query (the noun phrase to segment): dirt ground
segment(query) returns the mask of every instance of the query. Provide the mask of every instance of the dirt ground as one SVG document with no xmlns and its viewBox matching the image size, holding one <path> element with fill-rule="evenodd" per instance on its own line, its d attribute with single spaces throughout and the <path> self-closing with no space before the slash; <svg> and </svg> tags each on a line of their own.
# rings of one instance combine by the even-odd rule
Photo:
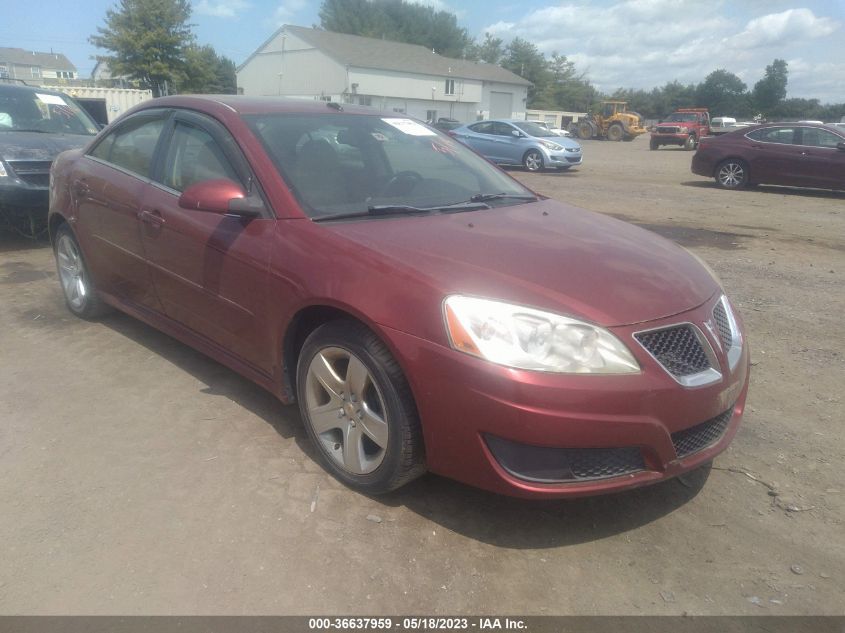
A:
<svg viewBox="0 0 845 633">
<path fill-rule="evenodd" d="M 198 353 L 123 315 L 92 324 L 71 317 L 62 302 L 49 248 L 0 233 L 0 614 L 482 614 L 845 614 L 845 506 L 843 404 L 845 377 L 845 195 L 773 188 L 728 193 L 689 173 L 690 153 L 670 148 L 651 153 L 642 137 L 632 143 L 585 142 L 585 165 L 568 173 L 533 175 L 511 172 L 538 191 L 567 202 L 633 222 L 686 245 L 710 263 L 745 316 L 752 352 L 752 381 L 746 418 L 733 445 L 707 470 L 635 492 L 570 502 L 539 503 L 510 500 L 430 475 L 385 498 L 367 498 L 342 487 L 316 465 L 296 410 Z"/>
</svg>

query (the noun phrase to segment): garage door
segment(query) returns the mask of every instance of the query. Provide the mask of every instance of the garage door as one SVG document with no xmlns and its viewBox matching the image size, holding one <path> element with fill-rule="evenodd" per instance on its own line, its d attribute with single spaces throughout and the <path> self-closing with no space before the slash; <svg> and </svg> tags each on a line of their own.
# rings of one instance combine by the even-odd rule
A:
<svg viewBox="0 0 845 633">
<path fill-rule="evenodd" d="M 490 96 L 490 118 L 511 118 L 513 110 L 513 93 L 499 92 L 491 91 Z"/>
</svg>

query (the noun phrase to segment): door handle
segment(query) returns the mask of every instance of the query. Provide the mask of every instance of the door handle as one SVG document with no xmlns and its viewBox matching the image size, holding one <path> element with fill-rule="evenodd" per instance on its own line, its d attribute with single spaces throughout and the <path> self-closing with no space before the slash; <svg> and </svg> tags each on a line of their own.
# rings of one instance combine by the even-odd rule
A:
<svg viewBox="0 0 845 633">
<path fill-rule="evenodd" d="M 165 221 L 160 212 L 157 210 L 142 209 L 138 214 L 138 219 L 143 223 L 147 224 L 156 229 L 160 228 L 165 222 Z"/>
<path fill-rule="evenodd" d="M 72 190 L 74 194 L 77 198 L 84 198 L 88 196 L 90 192 L 89 188 L 87 184 L 84 180 L 75 180 L 72 186 Z"/>
</svg>

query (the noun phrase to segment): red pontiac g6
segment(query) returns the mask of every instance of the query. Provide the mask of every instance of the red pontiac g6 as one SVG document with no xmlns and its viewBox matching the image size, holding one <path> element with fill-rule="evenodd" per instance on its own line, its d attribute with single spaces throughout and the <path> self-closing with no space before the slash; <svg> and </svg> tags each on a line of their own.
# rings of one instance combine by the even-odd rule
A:
<svg viewBox="0 0 845 633">
<path fill-rule="evenodd" d="M 679 246 L 634 226 L 540 197 L 447 135 L 401 115 L 330 103 L 235 97 L 170 97 L 142 104 L 100 133 L 86 148 L 62 153 L 52 168 L 49 220 L 60 280 L 69 310 L 86 319 L 115 307 L 194 347 L 299 407 L 307 430 L 325 467 L 346 485 L 371 494 L 393 490 L 427 470 L 497 492 L 526 497 L 564 497 L 616 491 L 662 480 L 702 465 L 726 448 L 739 426 L 749 383 L 748 350 L 739 315 L 708 268 Z"/>
</svg>

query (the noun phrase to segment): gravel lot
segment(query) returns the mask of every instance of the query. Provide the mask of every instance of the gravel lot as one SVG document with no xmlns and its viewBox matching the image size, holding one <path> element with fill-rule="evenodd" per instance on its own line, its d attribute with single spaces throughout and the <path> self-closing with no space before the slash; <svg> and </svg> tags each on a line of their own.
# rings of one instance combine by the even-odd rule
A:
<svg viewBox="0 0 845 633">
<path fill-rule="evenodd" d="M 630 143 L 585 142 L 585 165 L 569 173 L 513 174 L 546 195 L 639 224 L 688 246 L 711 264 L 744 314 L 752 348 L 752 383 L 745 422 L 731 448 L 708 470 L 632 493 L 569 502 L 537 503 L 500 498 L 431 475 L 385 498 L 366 498 L 342 487 L 316 465 L 296 410 L 196 352 L 120 314 L 97 324 L 76 320 L 64 309 L 49 248 L 0 233 L 0 562 L 0 614 L 146 614 L 515 613 L 560 614 L 843 614 L 845 578 L 843 386 L 845 382 L 845 195 L 764 187 L 744 192 L 724 192 L 689 172 L 691 153 L 673 149 L 650 152 L 643 138 Z"/>
</svg>

